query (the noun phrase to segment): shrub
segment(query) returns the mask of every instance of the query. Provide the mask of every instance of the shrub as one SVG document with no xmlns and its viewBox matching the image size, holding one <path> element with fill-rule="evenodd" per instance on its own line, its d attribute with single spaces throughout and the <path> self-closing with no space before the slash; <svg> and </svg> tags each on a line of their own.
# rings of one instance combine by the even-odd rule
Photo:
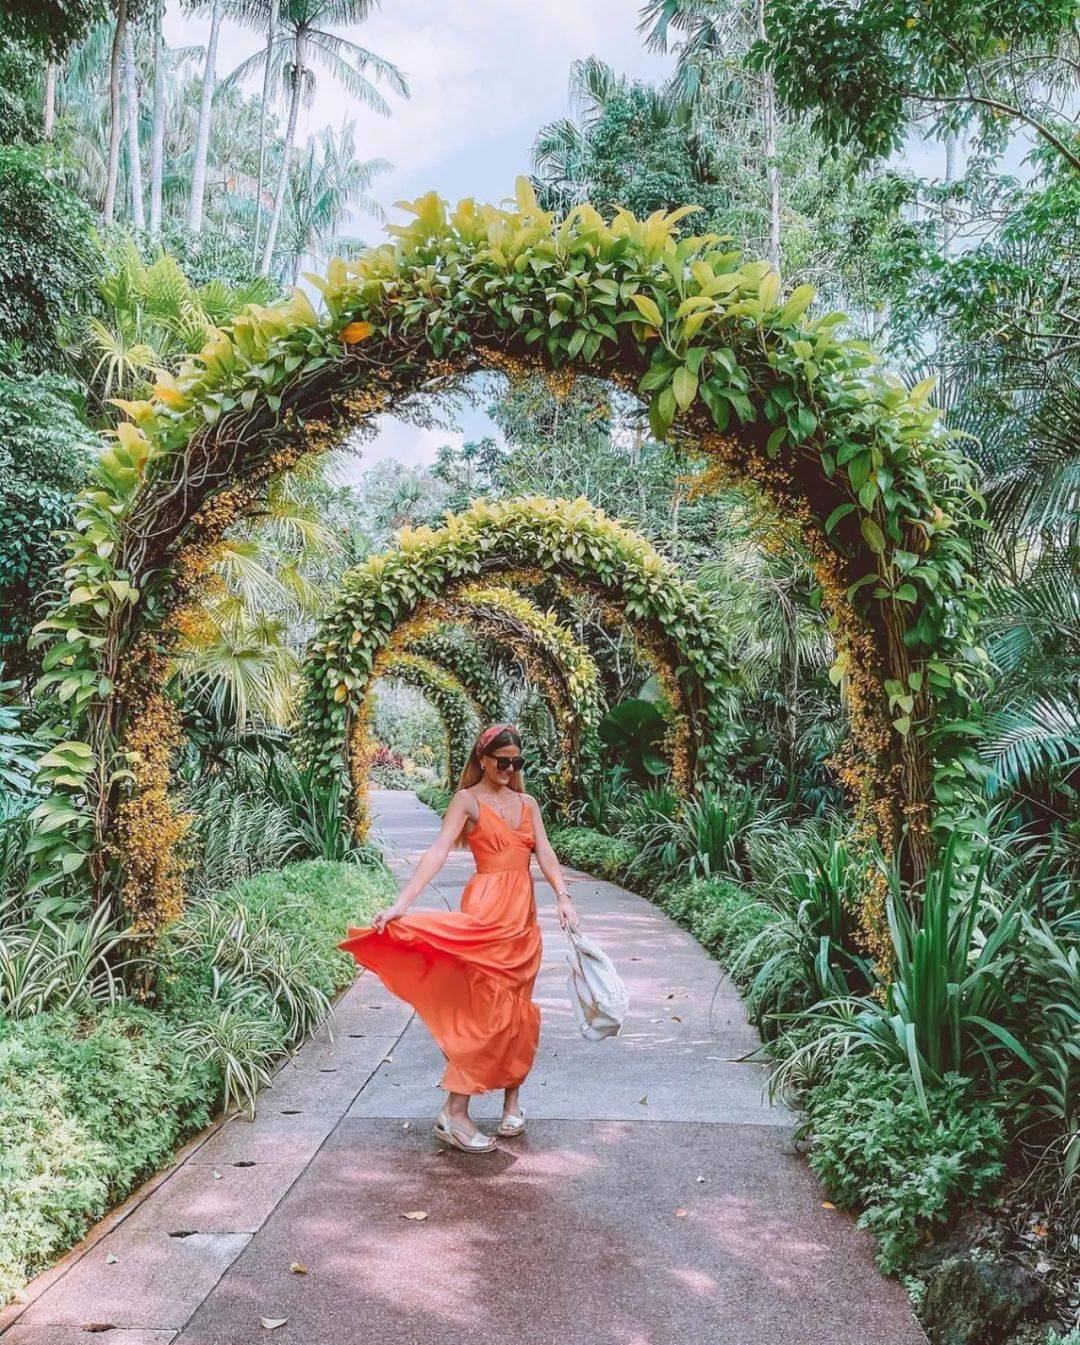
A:
<svg viewBox="0 0 1080 1345">
<path fill-rule="evenodd" d="M 5 520 L 0 541 L 0 610 L 4 615 L 0 637 L 0 655 L 21 678 L 30 674 L 35 661 L 25 648 L 32 624 L 45 615 L 45 587 L 57 574 L 64 553 L 55 533 L 70 526 L 74 517 L 74 496 L 84 482 L 94 455 L 94 435 L 78 416 L 75 384 L 52 375 L 32 376 L 21 371 L 16 378 L 0 372 L 0 516 Z"/>
<path fill-rule="evenodd" d="M 87 206 L 55 177 L 46 151 L 0 144 L 0 218 L 4 224 L 4 245 L 0 253 L 0 331 L 5 341 L 18 342 L 32 367 L 44 368 L 55 355 L 58 334 L 87 291 L 101 262 L 93 247 L 94 218 Z"/>
<path fill-rule="evenodd" d="M 927 1092 L 925 1110 L 911 1077 L 866 1058 L 850 1056 L 840 1061 L 830 1082 L 811 1091 L 807 1101 L 807 1122 L 814 1138 L 809 1161 L 836 1204 L 860 1209 L 859 1226 L 872 1230 L 879 1242 L 878 1264 L 888 1273 L 903 1270 L 933 1227 L 989 1194 L 1002 1175 L 1006 1141 L 1001 1119 L 994 1105 L 975 1099 L 970 1081 L 956 1074 L 945 1074 L 939 1086 Z"/>
<path fill-rule="evenodd" d="M 182 1138 L 208 1123 L 216 1087 L 209 1067 L 191 1059 L 179 1040 L 174 1019 L 125 1002 L 85 1018 L 70 1012 L 44 1013 L 24 1023 L 0 1022 L 0 1219 L 0 1302 L 6 1301 L 30 1275 L 82 1236 L 91 1224 L 167 1160 Z"/>
<path fill-rule="evenodd" d="M 572 827 L 555 830 L 548 836 L 560 861 L 572 867 L 605 879 L 616 880 L 624 877 L 634 858 L 633 846 L 620 837 L 614 837 L 583 827 Z"/>
<path fill-rule="evenodd" d="M 731 978 L 745 994 L 748 1016 L 768 1040 L 777 1036 L 777 1021 L 772 1015 L 802 1011 L 813 1001 L 812 985 L 796 952 L 771 933 L 775 927 L 775 911 L 756 896 L 754 890 L 726 878 L 699 879 L 672 890 L 661 899 L 665 910 L 723 963 Z"/>
<path fill-rule="evenodd" d="M 316 860 L 260 875 L 212 901 L 194 905 L 168 935 L 161 948 L 161 1000 L 154 1010 L 125 1001 L 103 1008 L 84 1003 L 80 1010 L 53 1010 L 18 1022 L 0 1017 L 0 1302 L 5 1301 L 28 1277 L 82 1236 L 90 1225 L 169 1159 L 176 1145 L 206 1124 L 223 1095 L 230 1103 L 267 1078 L 272 1059 L 305 1032 L 331 993 L 351 980 L 356 964 L 335 946 L 349 923 L 362 923 L 394 890 L 386 870 Z"/>
</svg>

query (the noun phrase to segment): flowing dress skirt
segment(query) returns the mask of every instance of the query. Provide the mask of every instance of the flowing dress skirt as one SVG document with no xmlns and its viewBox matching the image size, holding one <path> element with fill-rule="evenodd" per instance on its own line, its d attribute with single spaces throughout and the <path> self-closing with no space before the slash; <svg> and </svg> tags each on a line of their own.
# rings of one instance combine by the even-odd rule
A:
<svg viewBox="0 0 1080 1345">
<path fill-rule="evenodd" d="M 494 810 L 480 802 L 480 817 L 467 838 L 477 862 L 477 871 L 465 885 L 459 911 L 406 913 L 377 932 L 371 928 L 350 928 L 340 947 L 377 975 L 390 991 L 414 1007 L 448 1061 L 440 1086 L 451 1092 L 473 1094 L 520 1085 L 531 1069 L 539 1042 L 540 1012 L 531 995 L 541 962 L 542 946 L 530 861 L 533 842 L 531 815 L 524 805 L 522 822 L 514 829 Z"/>
</svg>

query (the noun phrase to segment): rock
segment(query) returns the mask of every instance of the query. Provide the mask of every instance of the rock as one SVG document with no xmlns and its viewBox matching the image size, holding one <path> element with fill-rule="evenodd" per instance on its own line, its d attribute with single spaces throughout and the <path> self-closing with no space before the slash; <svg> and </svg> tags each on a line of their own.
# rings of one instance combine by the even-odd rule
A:
<svg viewBox="0 0 1080 1345">
<path fill-rule="evenodd" d="M 986 1260 L 958 1254 L 942 1262 L 928 1279 L 921 1315 L 924 1326 L 935 1345 L 1005 1345 L 1019 1324 L 1039 1320 L 1045 1313 L 1047 1293 L 1041 1278 L 1022 1266 L 1011 1262 Z"/>
<path fill-rule="evenodd" d="M 966 1210 L 946 1228 L 937 1231 L 937 1237 L 914 1256 L 910 1269 L 912 1273 L 925 1280 L 929 1280 L 937 1266 L 946 1260 L 969 1252 L 976 1247 L 992 1251 L 1000 1241 L 993 1218 L 986 1211 Z"/>
</svg>

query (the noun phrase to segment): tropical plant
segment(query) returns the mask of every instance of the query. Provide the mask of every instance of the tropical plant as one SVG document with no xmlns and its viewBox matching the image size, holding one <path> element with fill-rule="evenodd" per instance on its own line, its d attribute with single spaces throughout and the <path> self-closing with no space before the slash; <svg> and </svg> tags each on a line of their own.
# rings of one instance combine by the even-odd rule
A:
<svg viewBox="0 0 1080 1345">
<path fill-rule="evenodd" d="M 639 783 L 646 784 L 669 773 L 670 764 L 659 751 L 669 727 L 655 703 L 639 698 L 630 698 L 611 708 L 598 724 L 598 735 L 607 748 L 612 765 L 622 765 Z"/>
<path fill-rule="evenodd" d="M 306 152 L 290 166 L 286 209 L 281 234 L 281 254 L 284 270 L 294 284 L 298 281 L 302 262 L 309 257 L 319 268 L 324 268 L 333 254 L 356 251 L 357 245 L 345 243 L 337 231 L 355 209 L 382 220 L 386 217 L 382 208 L 369 192 L 376 176 L 390 170 L 391 164 L 381 157 L 360 161 L 356 152 L 354 123 L 347 121 L 339 133 L 329 128 L 309 141 Z"/>
<path fill-rule="evenodd" d="M 269 66 L 288 101 L 287 122 L 272 211 L 259 270 L 264 277 L 270 273 L 286 198 L 301 98 L 311 99 L 315 85 L 314 64 L 324 67 L 355 100 L 383 115 L 390 115 L 390 107 L 368 77 L 368 73 L 402 97 L 409 97 L 408 83 L 396 66 L 356 43 L 329 31 L 334 25 L 363 23 L 378 6 L 378 0 L 282 0 L 276 27 L 266 46 L 233 70 L 229 80 L 241 81 Z"/>
<path fill-rule="evenodd" d="M 6 920 L 0 907 L 0 1019 L 20 1020 L 54 1009 L 65 1010 L 84 1003 L 113 1003 L 124 993 L 123 984 L 115 969 L 116 951 L 126 935 L 103 906 L 85 917 L 54 920 L 41 914 L 31 923 Z"/>
<path fill-rule="evenodd" d="M 808 1063 L 864 1050 L 909 1073 L 925 1110 L 928 1090 L 938 1087 L 948 1073 L 996 1084 L 1002 1072 L 1035 1065 L 1031 1052 L 1015 1035 L 1019 1004 L 1012 980 L 1025 910 L 1042 875 L 1037 873 L 1007 901 L 993 900 L 983 887 L 992 850 L 985 846 L 971 877 L 958 859 L 958 836 L 950 839 L 927 881 L 920 913 L 914 916 L 903 900 L 896 864 L 888 865 L 887 913 L 895 964 L 894 978 L 881 988 L 881 996 L 826 998 L 807 1011 L 806 1020 L 815 1026 L 815 1034 L 781 1063 L 769 1084 L 773 1093 L 784 1088 L 786 1079 L 806 1069 Z"/>
<path fill-rule="evenodd" d="M 818 997 L 841 997 L 866 993 L 875 987 L 872 962 L 859 947 L 858 909 L 861 891 L 865 888 L 865 863 L 853 856 L 845 839 L 835 838 L 815 864 L 779 873 L 774 883 L 756 885 L 757 897 L 777 911 L 778 918 L 747 943 L 736 961 L 755 961 L 760 949 L 767 954 L 750 988 L 751 1000 L 770 979 L 780 964 L 793 958 Z"/>
</svg>

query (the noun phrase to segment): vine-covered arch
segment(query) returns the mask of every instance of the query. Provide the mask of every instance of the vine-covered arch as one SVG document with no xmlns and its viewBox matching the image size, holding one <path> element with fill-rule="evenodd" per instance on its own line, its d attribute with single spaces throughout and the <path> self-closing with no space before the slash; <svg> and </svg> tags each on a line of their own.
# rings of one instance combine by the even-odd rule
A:
<svg viewBox="0 0 1080 1345">
<path fill-rule="evenodd" d="M 478 718 L 498 719 L 498 688 L 479 644 L 465 645 L 447 638 L 446 622 L 457 622 L 479 641 L 502 635 L 510 644 L 500 643 L 499 662 L 508 654 L 520 673 L 541 692 L 560 734 L 561 754 L 555 803 L 563 809 L 586 762 L 582 758 L 596 747 L 593 739 L 601 711 L 599 672 L 591 656 L 555 618 L 509 587 L 472 581 L 452 586 L 445 596 L 424 602 L 396 629 L 374 657 L 371 675 L 349 721 L 347 759 L 352 787 L 350 808 L 355 836 L 365 839 L 371 822 L 366 799 L 375 746 L 371 733 L 372 703 L 369 693 L 378 677 L 397 677 L 425 692 L 439 713 L 448 732 L 450 784 L 457 779 L 471 749 L 476 725 L 462 703 L 467 699 Z"/>
<path fill-rule="evenodd" d="M 371 679 L 383 678 L 397 680 L 420 691 L 438 713 L 445 729 L 447 745 L 446 776 L 451 783 L 457 779 L 470 754 L 483 712 L 461 681 L 451 672 L 430 658 L 386 647 L 374 661 Z M 374 745 L 371 733 L 371 705 L 366 703 L 355 717 L 351 727 L 348 749 L 348 760 L 354 787 L 359 786 L 366 792 Z"/>
<path fill-rule="evenodd" d="M 583 500 L 570 502 L 531 497 L 510 501 L 479 501 L 461 514 L 448 516 L 444 527 L 402 531 L 395 550 L 368 559 L 343 576 L 336 601 L 309 648 L 301 707 L 301 750 L 329 774 L 336 769 L 354 717 L 360 713 L 379 651 L 392 644 L 399 629 L 407 640 L 415 620 L 422 627 L 430 617 L 469 618 L 503 622 L 520 633 L 523 650 L 539 651 L 560 679 L 569 708 L 560 714 L 560 729 L 567 734 L 566 765 L 570 770 L 602 713 L 600 681 L 594 662 L 551 613 L 544 613 L 524 597 L 491 581 L 499 576 L 518 574 L 524 565 L 569 578 L 610 598 L 632 619 L 658 631 L 679 668 L 686 737 L 680 752 L 687 762 L 708 754 L 709 724 L 725 672 L 721 631 L 705 595 L 688 583 L 645 540 Z M 354 806 L 361 807 L 360 791 L 354 791 Z"/>
<path fill-rule="evenodd" d="M 839 314 L 809 317 L 810 287 L 786 293 L 769 263 L 748 261 L 715 235 L 679 236 L 689 208 L 639 221 L 623 210 L 607 221 L 586 204 L 560 220 L 541 210 L 524 178 L 506 209 L 462 202 L 452 211 L 434 193 L 414 203 L 415 220 L 353 261 L 330 263 L 319 314 L 302 292 L 276 307 L 251 306 L 143 401 L 123 404 L 127 416 L 82 498 L 68 545 L 64 598 L 36 635 L 49 642 L 42 688 L 58 693 L 70 715 L 67 737 L 41 775 L 54 791 L 38 810 L 41 881 L 88 866 L 99 891 L 119 891 L 140 920 L 176 906 L 183 882 L 173 846 L 159 844 L 177 825 L 167 801 L 169 753 L 143 750 L 176 735 L 178 714 L 162 691 L 177 616 L 213 566 L 215 545 L 230 525 L 258 508 L 270 481 L 372 417 L 477 370 L 541 368 L 608 379 L 647 400 L 653 433 L 682 436 L 713 459 L 719 474 L 754 483 L 802 533 L 830 606 L 852 713 L 852 751 L 846 774 L 866 820 L 888 846 L 905 835 L 912 874 L 926 864 L 934 751 L 942 761 L 936 795 L 955 809 L 963 793 L 961 742 L 969 688 L 980 671 L 972 637 L 974 588 L 962 525 L 973 509 L 972 471 L 937 427 L 926 384 L 911 390 L 879 371 L 866 344 L 838 336 Z"/>
<path fill-rule="evenodd" d="M 503 694 L 497 678 L 482 646 L 466 626 L 447 625 L 433 619 L 415 625 L 408 633 L 399 632 L 398 646 L 405 651 L 426 657 L 456 677 L 478 706 L 482 718 L 489 723 L 501 720 L 504 716 Z"/>
<path fill-rule="evenodd" d="M 505 638 L 505 647 L 513 653 L 526 679 L 539 689 L 550 706 L 564 742 L 564 765 L 567 771 L 576 770 L 583 742 L 588 742 L 602 714 L 601 678 L 594 659 L 552 612 L 543 610 L 530 599 L 504 583 L 472 581 L 456 587 L 420 610 L 434 609 L 451 619 L 468 620 L 478 628 L 492 631 Z"/>
</svg>

